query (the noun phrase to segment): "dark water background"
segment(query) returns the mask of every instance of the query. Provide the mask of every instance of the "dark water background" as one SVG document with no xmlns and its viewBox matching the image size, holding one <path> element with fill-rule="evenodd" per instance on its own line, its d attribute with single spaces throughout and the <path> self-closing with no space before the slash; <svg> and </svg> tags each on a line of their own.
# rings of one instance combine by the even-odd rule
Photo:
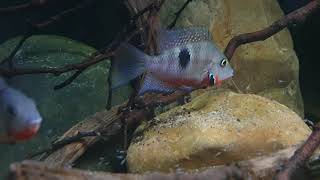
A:
<svg viewBox="0 0 320 180">
<path fill-rule="evenodd" d="M 319 55 L 320 47 L 320 13 L 319 11 L 308 18 L 303 26 L 298 26 L 289 28 L 294 42 L 294 48 L 296 52 L 299 59 L 300 69 L 300 86 L 304 102 L 305 110 L 305 117 L 316 122 L 320 121 L 320 80 L 319 82 L 320 74 L 320 59 Z M 278 0 L 282 9 L 286 14 L 304 5 L 310 1 L 308 0 Z"/>
<path fill-rule="evenodd" d="M 98 0 L 86 8 L 76 12 L 40 31 L 38 34 L 52 34 L 67 37 L 84 43 L 94 48 L 99 49 L 107 45 L 127 21 L 128 13 L 120 0 Z M 305 106 L 305 114 L 307 118 L 317 121 L 320 117 L 320 84 L 318 79 L 320 78 L 320 60 L 319 56 L 320 46 L 320 20 L 319 22 L 320 12 L 318 12 L 302 26 L 290 28 L 294 42 L 294 46 L 300 61 L 300 84 Z M 4 172 L 7 169 L 10 162 L 22 160 L 25 154 L 38 148 L 48 145 L 55 137 L 68 129 L 79 120 L 104 108 L 104 104 L 99 102 L 94 110 L 89 108 L 86 112 L 71 114 L 63 124 L 59 123 L 44 121 L 44 129 L 41 129 L 39 136 L 46 136 L 46 138 L 39 138 L 30 142 L 18 145 L 14 145 L 9 147 L 0 146 L 0 172 Z M 5 15 L 0 17 L 0 44 L 12 38 L 23 34 L 28 28 L 27 20 L 34 22 L 40 22 L 62 10 L 72 7 L 79 0 L 70 0 L 62 5 L 58 4 L 49 8 L 42 8 L 31 11 L 22 12 L 12 15 Z M 115 155 L 115 150 L 120 148 L 121 137 L 119 137 L 110 142 L 101 142 L 87 152 L 85 156 L 80 159 L 80 167 L 93 169 L 120 171 L 114 164 L 119 163 Z M 307 0 L 278 0 L 284 12 L 288 13 L 308 2 Z M 25 2 L 29 0 L 0 0 L 0 7 L 5 7 Z M 89 105 L 95 102 L 82 102 Z M 96 166 L 91 165 L 98 160 Z"/>
</svg>

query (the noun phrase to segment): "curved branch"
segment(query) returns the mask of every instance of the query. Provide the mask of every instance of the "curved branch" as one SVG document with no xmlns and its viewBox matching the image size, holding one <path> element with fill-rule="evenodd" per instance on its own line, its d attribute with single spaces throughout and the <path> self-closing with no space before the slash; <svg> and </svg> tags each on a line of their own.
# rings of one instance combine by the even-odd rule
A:
<svg viewBox="0 0 320 180">
<path fill-rule="evenodd" d="M 67 86 L 68 85 L 74 81 L 72 80 L 74 80 L 85 70 L 83 69 L 84 70 L 79 70 L 77 71 L 71 76 L 66 80 L 63 82 L 55 86 L 54 85 L 54 90 L 58 90 L 63 88 Z"/>
<path fill-rule="evenodd" d="M 46 27 L 52 24 L 66 16 L 79 10 L 80 9 L 84 8 L 91 3 L 93 3 L 93 0 L 83 0 L 85 1 L 81 2 L 74 7 L 66 10 L 58 14 L 51 17 L 46 21 L 41 23 L 33 24 L 34 27 L 40 29 L 44 27 Z"/>
<path fill-rule="evenodd" d="M 29 2 L 29 3 L 22 4 L 14 6 L 4 8 L 0 8 L 0 14 L 5 14 L 19 11 L 24 10 L 25 10 L 32 7 L 32 3 Z"/>
<path fill-rule="evenodd" d="M 26 69 L 18 68 L 8 69 L 4 68 L 0 68 L 0 75 L 3 76 L 9 77 L 27 74 L 53 74 L 57 76 L 63 73 L 75 70 L 83 70 L 90 66 L 98 63 L 105 60 L 113 55 L 113 52 L 109 52 L 111 53 L 101 54 L 94 57 L 90 57 L 89 60 L 84 60 L 83 62 L 75 64 L 67 65 L 62 67 L 50 68 L 30 68 Z"/>
<path fill-rule="evenodd" d="M 300 148 L 296 150 L 294 154 L 290 159 L 285 165 L 283 169 L 277 175 L 275 179 L 278 180 L 290 180 L 293 176 L 297 169 L 298 169 L 304 166 L 307 160 L 314 154 L 315 150 L 319 147 L 320 143 L 320 124 L 318 124 L 307 140 Z"/>
<path fill-rule="evenodd" d="M 262 41 L 272 36 L 280 31 L 285 28 L 292 25 L 301 24 L 306 20 L 306 18 L 316 11 L 316 10 L 320 8 L 320 0 L 313 0 L 305 6 L 292 12 L 275 22 L 273 24 L 266 28 L 255 32 L 242 34 L 234 37 L 230 40 L 224 52 L 226 56 L 230 61 L 236 49 L 241 45 L 249 43 L 258 41 Z"/>
<path fill-rule="evenodd" d="M 48 4 L 56 2 L 58 0 L 30 0 L 30 2 L 13 6 L 8 7 L 4 8 L 0 8 L 0 15 L 5 14 L 14 13 L 30 9 L 35 7 L 46 6 Z"/>
<path fill-rule="evenodd" d="M 59 3 L 60 0 L 30 0 L 29 2 L 21 4 L 8 7 L 0 8 L 0 15 L 4 15 L 14 13 L 20 13 L 22 11 L 29 10 L 34 8 L 48 6 L 54 4 Z M 60 1 L 63 2 L 65 1 Z"/>
<path fill-rule="evenodd" d="M 192 3 L 190 2 L 194 0 L 187 0 L 179 10 L 174 14 L 175 16 L 174 20 L 167 26 L 168 29 L 172 29 L 176 24 L 178 19 L 183 11 L 188 5 L 190 3 Z"/>
</svg>

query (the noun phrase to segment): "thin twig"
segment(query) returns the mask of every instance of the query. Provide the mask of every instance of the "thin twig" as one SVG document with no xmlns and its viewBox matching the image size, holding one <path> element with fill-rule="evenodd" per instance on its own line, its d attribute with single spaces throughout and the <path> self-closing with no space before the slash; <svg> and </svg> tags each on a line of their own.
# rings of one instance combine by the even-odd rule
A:
<svg viewBox="0 0 320 180">
<path fill-rule="evenodd" d="M 320 0 L 314 0 L 309 3 L 303 7 L 296 10 L 292 12 L 275 22 L 271 25 L 270 26 L 263 29 L 255 32 L 242 34 L 234 37 L 230 40 L 224 52 L 224 53 L 230 61 L 236 49 L 241 45 L 249 43 L 258 41 L 262 41 L 272 36 L 280 31 L 285 28 L 292 25 L 301 24 L 305 21 L 307 17 L 314 13 L 314 12 L 320 8 Z"/>
<path fill-rule="evenodd" d="M 78 4 L 74 7 L 66 10 L 56 15 L 51 17 L 47 20 L 41 23 L 34 24 L 33 26 L 39 29 L 42 28 L 46 27 L 56 22 L 64 17 L 81 9 L 84 8 L 90 4 L 93 3 L 94 0 L 84 0 L 84 1 Z"/>
<path fill-rule="evenodd" d="M 26 3 L 17 5 L 4 8 L 0 8 L 0 14 L 6 14 L 16 12 L 20 12 L 20 11 L 29 9 L 34 6 L 32 2 L 33 1 Z"/>
<path fill-rule="evenodd" d="M 151 4 L 147 6 L 132 17 L 130 20 L 131 23 L 135 23 L 136 20 L 147 12 L 151 11 L 152 10 L 157 7 L 155 3 L 151 3 Z"/>
<path fill-rule="evenodd" d="M 29 2 L 21 4 L 8 7 L 2 8 L 0 8 L 0 15 L 5 15 L 13 13 L 21 13 L 21 11 L 30 10 L 34 8 L 41 7 L 42 7 L 59 2 L 58 0 L 30 0 Z"/>
<path fill-rule="evenodd" d="M 8 62 L 9 68 L 9 69 L 13 69 L 14 68 L 13 63 L 13 59 L 16 54 L 20 48 L 21 48 L 24 43 L 32 34 L 29 30 L 20 40 L 14 49 L 10 54 L 8 57 L 3 60 L 2 60 L 0 64 L 4 64 L 4 63 Z"/>
<path fill-rule="evenodd" d="M 157 42 L 151 40 L 155 40 L 158 39 L 154 36 L 156 36 L 154 29 L 156 25 L 156 20 L 158 16 L 158 13 L 160 9 L 165 2 L 165 0 L 160 0 L 160 1 L 152 3 L 141 11 L 144 12 L 149 12 L 148 18 L 147 19 L 145 23 L 147 26 L 144 25 L 143 29 L 147 28 L 148 30 L 148 38 L 146 43 L 148 47 L 144 47 L 150 51 L 153 47 L 150 46 L 154 45 L 150 42 L 156 42 L 154 43 L 155 45 L 153 46 L 157 46 Z M 126 106 L 127 107 L 121 110 L 123 110 L 120 117 L 121 121 L 124 139 L 123 142 L 124 151 L 126 151 L 128 146 L 128 134 L 127 136 L 128 127 L 127 122 L 128 114 L 130 114 L 130 110 L 134 107 L 135 100 L 138 94 L 138 90 L 140 89 L 140 78 L 139 78 L 132 81 L 134 87 L 135 87 L 133 92 L 131 93 L 130 97 Z M 140 16 L 133 16 L 135 20 L 136 19 L 145 13 L 138 13 L 136 14 Z M 158 49 L 157 47 L 153 49 L 154 52 L 154 49 Z M 145 10 L 147 9 L 148 11 Z"/>
<path fill-rule="evenodd" d="M 125 136 L 127 136 L 126 129 L 131 129 L 137 126 L 141 120 L 145 118 L 150 119 L 155 116 L 153 112 L 152 114 L 153 109 L 160 106 L 166 105 L 183 98 L 188 94 L 184 92 L 178 91 L 170 95 L 166 96 L 159 94 L 155 96 L 146 94 L 143 98 L 136 99 L 135 104 L 135 110 L 129 109 L 125 106 L 119 115 L 118 120 L 102 129 L 96 131 L 82 132 L 70 137 L 59 140 L 58 142 L 52 143 L 51 147 L 43 149 L 39 151 L 28 156 L 30 158 L 43 154 L 47 155 L 63 147 L 72 143 L 82 141 L 84 137 L 100 136 L 106 138 L 111 136 L 120 132 L 124 133 Z M 114 123 L 118 123 L 119 121 L 120 125 L 125 123 L 125 126 L 117 126 L 119 125 L 114 126 Z M 124 146 L 127 148 L 128 142 L 124 142 Z M 125 119 L 125 122 L 122 120 Z"/>
<path fill-rule="evenodd" d="M 65 87 L 71 83 L 74 81 L 72 80 L 74 80 L 86 69 L 81 69 L 83 70 L 79 70 L 77 71 L 71 76 L 66 80 L 63 82 L 59 84 L 54 87 L 54 90 L 58 90 L 63 88 L 64 87 Z"/>
<path fill-rule="evenodd" d="M 175 26 L 178 19 L 183 11 L 188 5 L 191 1 L 194 1 L 192 0 L 187 0 L 179 10 L 175 13 L 175 17 L 173 21 L 166 27 L 169 29 L 171 29 Z"/>
<path fill-rule="evenodd" d="M 66 65 L 61 67 L 49 68 L 14 68 L 9 70 L 4 68 L 0 68 L 0 75 L 3 76 L 10 77 L 28 74 L 53 74 L 57 76 L 62 74 L 63 73 L 75 70 L 81 70 L 87 68 L 87 67 L 98 63 L 105 60 L 114 54 L 111 51 L 110 53 L 92 57 L 93 56 L 91 56 L 82 62 L 80 63 Z"/>
<path fill-rule="evenodd" d="M 107 85 L 108 85 L 107 88 L 108 92 L 107 90 L 107 98 L 106 109 L 109 110 L 111 109 L 112 101 L 112 92 L 113 94 L 112 89 L 112 70 L 111 72 L 112 66 L 112 60 L 110 63 L 110 66 L 108 74 Z"/>
</svg>

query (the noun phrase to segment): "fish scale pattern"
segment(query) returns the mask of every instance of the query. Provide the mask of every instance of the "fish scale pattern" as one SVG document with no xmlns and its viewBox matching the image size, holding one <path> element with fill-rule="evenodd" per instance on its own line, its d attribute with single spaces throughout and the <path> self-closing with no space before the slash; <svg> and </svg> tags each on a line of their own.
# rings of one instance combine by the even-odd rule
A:
<svg viewBox="0 0 320 180">
<path fill-rule="evenodd" d="M 211 33 L 206 28 L 202 27 L 185 27 L 187 28 L 183 28 L 174 30 L 162 30 L 161 29 L 159 38 L 160 51 L 162 51 L 173 48 L 179 46 L 185 45 L 189 43 L 194 43 L 196 42 L 212 40 Z"/>
</svg>

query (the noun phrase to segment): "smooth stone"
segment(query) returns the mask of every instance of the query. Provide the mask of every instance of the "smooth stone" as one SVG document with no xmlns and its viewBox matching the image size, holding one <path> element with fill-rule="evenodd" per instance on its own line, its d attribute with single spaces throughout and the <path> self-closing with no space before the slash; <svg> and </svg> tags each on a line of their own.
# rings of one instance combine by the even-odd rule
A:
<svg viewBox="0 0 320 180">
<path fill-rule="evenodd" d="M 151 171 L 162 171 L 166 172 L 173 171 L 180 169 L 186 170 L 197 169 L 210 166 L 226 164 L 237 161 L 249 159 L 258 156 L 265 155 L 302 142 L 306 139 L 311 132 L 309 128 L 298 115 L 287 107 L 277 102 L 257 95 L 249 94 L 240 94 L 229 91 L 209 89 L 205 91 L 201 90 L 193 93 L 191 102 L 182 106 L 179 106 L 159 115 L 151 122 L 139 128 L 128 150 L 127 155 L 128 168 L 130 172 L 139 173 Z"/>
</svg>

